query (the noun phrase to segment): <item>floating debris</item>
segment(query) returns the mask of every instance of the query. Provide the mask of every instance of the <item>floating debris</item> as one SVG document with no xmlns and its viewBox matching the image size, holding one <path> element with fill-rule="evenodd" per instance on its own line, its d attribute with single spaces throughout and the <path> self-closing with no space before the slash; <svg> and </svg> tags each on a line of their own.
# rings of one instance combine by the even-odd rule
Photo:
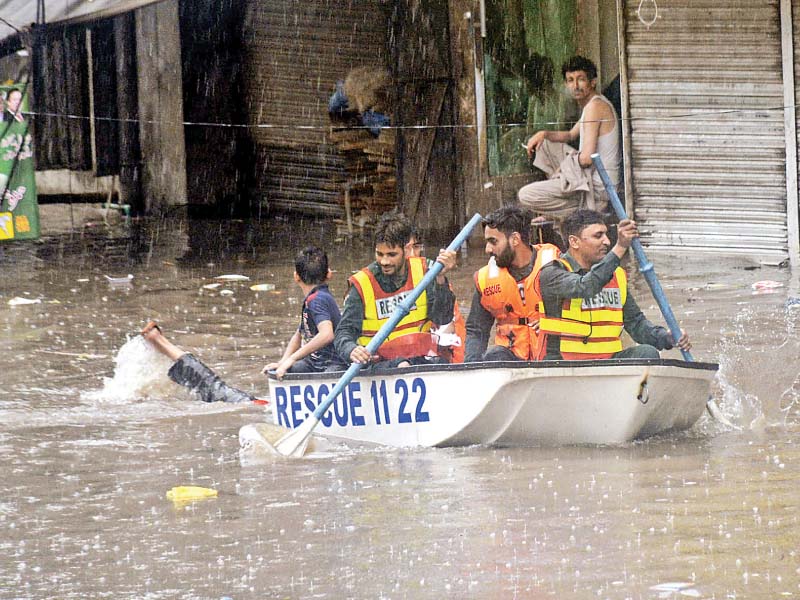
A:
<svg viewBox="0 0 800 600">
<path fill-rule="evenodd" d="M 221 296 L 230 296 L 234 295 L 234 291 L 227 289 L 223 289 L 219 292 Z"/>
<path fill-rule="evenodd" d="M 176 486 L 166 492 L 166 498 L 176 503 L 186 503 L 198 500 L 216 498 L 218 494 L 217 490 L 210 488 L 206 488 L 198 486 Z"/>
<path fill-rule="evenodd" d="M 763 280 L 754 283 L 751 285 L 754 294 L 763 294 L 774 293 L 778 289 L 783 287 L 783 283 L 771 280 Z"/>
<path fill-rule="evenodd" d="M 20 297 L 14 297 L 8 301 L 8 306 L 16 306 L 33 304 L 37 304 L 41 303 L 41 299 L 31 299 Z"/>
<path fill-rule="evenodd" d="M 131 273 L 126 276 L 122 277 L 115 277 L 107 275 L 103 275 L 109 283 L 109 284 L 114 285 L 125 285 L 130 284 L 134 277 Z"/>
<path fill-rule="evenodd" d="M 65 356 L 74 357 L 81 360 L 91 360 L 104 359 L 109 357 L 107 355 L 99 354 L 81 353 L 69 352 L 57 351 L 44 349 L 42 350 L 37 350 L 37 352 L 49 354 Z"/>
<path fill-rule="evenodd" d="M 201 286 L 204 289 L 212 290 L 221 286 L 223 284 L 219 283 L 212 283 Z"/>
<path fill-rule="evenodd" d="M 698 592 L 691 583 L 677 582 L 669 582 L 667 583 L 658 584 L 650 587 L 651 591 L 658 592 L 658 598 L 675 598 L 679 596 L 698 598 L 702 595 Z"/>
<path fill-rule="evenodd" d="M 227 274 L 225 275 L 216 276 L 215 279 L 226 281 L 250 281 L 250 277 L 238 274 Z"/>
<path fill-rule="evenodd" d="M 276 286 L 275 284 L 265 283 L 257 284 L 250 286 L 250 290 L 255 291 L 271 291 L 275 290 Z"/>
<path fill-rule="evenodd" d="M 753 283 L 751 287 L 755 290 L 760 290 L 775 289 L 783 287 L 783 283 L 771 280 L 764 280 Z"/>
</svg>

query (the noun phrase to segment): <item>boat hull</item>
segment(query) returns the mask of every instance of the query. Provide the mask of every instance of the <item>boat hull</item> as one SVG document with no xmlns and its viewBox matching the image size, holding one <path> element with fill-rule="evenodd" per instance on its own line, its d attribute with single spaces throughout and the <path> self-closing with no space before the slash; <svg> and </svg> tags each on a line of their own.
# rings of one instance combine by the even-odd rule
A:
<svg viewBox="0 0 800 600">
<path fill-rule="evenodd" d="M 601 361 L 569 361 L 480 363 L 415 367 L 354 378 L 321 420 L 315 433 L 350 440 L 400 447 L 488 444 L 510 446 L 577 444 L 619 444 L 665 432 L 687 429 L 695 423 L 704 410 L 718 365 L 707 363 L 690 363 L 674 360 L 605 360 Z M 298 427 L 336 384 L 338 373 L 286 376 L 282 381 L 269 377 L 274 423 L 289 428 Z"/>
</svg>

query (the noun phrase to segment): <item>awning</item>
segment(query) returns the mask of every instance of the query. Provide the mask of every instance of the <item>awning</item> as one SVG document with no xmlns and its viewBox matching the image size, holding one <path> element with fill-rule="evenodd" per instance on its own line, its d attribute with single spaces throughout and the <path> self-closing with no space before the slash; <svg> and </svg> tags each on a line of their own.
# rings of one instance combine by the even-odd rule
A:
<svg viewBox="0 0 800 600">
<path fill-rule="evenodd" d="M 161 1 L 162 0 L 45 0 L 45 23 L 50 24 L 60 22 L 74 22 L 108 17 Z M 0 0 L 0 41 L 4 40 L 27 28 L 36 21 L 38 0 Z"/>
</svg>

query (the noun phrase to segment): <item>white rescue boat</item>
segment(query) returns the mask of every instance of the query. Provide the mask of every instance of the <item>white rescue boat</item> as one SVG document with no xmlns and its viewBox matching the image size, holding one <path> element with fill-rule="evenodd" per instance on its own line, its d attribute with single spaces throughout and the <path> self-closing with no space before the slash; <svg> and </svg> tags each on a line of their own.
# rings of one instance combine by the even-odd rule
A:
<svg viewBox="0 0 800 600">
<path fill-rule="evenodd" d="M 674 360 L 613 360 L 480 363 L 420 366 L 355 377 L 322 418 L 314 434 L 395 447 L 486 445 L 513 446 L 578 444 L 620 444 L 666 432 L 685 430 L 694 425 L 706 407 L 718 364 Z M 269 381 L 274 424 L 291 429 L 299 426 L 327 396 L 341 374 L 323 373 L 303 375 L 287 374 L 281 382 L 271 375 Z"/>
</svg>

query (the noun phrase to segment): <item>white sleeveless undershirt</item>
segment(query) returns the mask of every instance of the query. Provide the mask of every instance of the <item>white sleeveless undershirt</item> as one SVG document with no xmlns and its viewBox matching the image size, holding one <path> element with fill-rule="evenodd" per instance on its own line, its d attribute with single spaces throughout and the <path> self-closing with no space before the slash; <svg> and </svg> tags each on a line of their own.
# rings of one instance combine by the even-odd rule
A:
<svg viewBox="0 0 800 600">
<path fill-rule="evenodd" d="M 619 183 L 620 173 L 620 162 L 621 156 L 620 147 L 618 118 L 615 110 L 611 102 L 603 95 L 597 93 L 589 102 L 599 99 L 608 105 L 614 117 L 613 129 L 609 133 L 598 136 L 596 152 L 599 154 L 612 182 L 615 186 Z M 582 149 L 584 136 L 583 131 L 583 125 L 587 104 L 583 110 L 579 121 L 580 127 L 580 140 L 579 149 Z M 602 181 L 598 173 L 594 172 L 593 179 L 602 186 Z"/>
</svg>

